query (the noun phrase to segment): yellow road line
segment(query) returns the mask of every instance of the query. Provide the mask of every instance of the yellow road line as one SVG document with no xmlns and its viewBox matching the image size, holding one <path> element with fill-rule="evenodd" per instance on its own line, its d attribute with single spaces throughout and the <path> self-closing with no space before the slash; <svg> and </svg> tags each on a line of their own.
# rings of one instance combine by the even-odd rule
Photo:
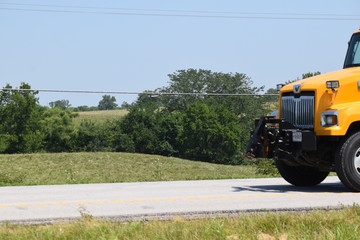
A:
<svg viewBox="0 0 360 240">
<path fill-rule="evenodd" d="M 297 196 L 321 195 L 340 194 L 360 194 L 360 193 L 346 192 L 335 193 L 331 192 L 322 192 L 320 193 L 294 193 L 272 194 L 267 194 L 245 195 L 223 196 L 218 196 L 196 197 L 170 198 L 148 199 L 138 199 L 118 200 L 114 200 L 92 201 L 88 201 L 66 202 L 40 203 L 7 204 L 1 205 L 0 204 L 0 208 L 12 207 L 37 206 L 63 205 L 76 204 L 93 204 L 98 203 L 96 204 L 103 203 L 121 203 L 138 202 L 161 201 L 169 201 L 188 200 L 192 200 L 215 199 L 232 199 L 237 198 L 270 197 L 274 197 Z"/>
</svg>

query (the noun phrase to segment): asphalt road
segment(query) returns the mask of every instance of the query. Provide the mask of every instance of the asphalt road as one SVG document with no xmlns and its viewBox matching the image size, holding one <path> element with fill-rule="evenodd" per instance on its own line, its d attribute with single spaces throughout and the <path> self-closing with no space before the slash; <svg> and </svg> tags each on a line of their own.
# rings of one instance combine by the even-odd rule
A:
<svg viewBox="0 0 360 240">
<path fill-rule="evenodd" d="M 128 219 L 153 216 L 184 215 L 215 213 L 223 213 L 249 211 L 266 210 L 303 209 L 328 207 L 332 208 L 356 203 L 360 203 L 360 193 L 352 193 L 341 184 L 337 177 L 328 177 L 323 183 L 315 187 L 293 187 L 280 178 L 266 179 L 245 179 L 223 180 L 189 181 L 162 182 L 126 183 L 38 186 L 0 187 L 0 221 L 10 221 L 31 222 L 78 218 L 85 214 L 95 217 L 119 218 Z"/>
</svg>

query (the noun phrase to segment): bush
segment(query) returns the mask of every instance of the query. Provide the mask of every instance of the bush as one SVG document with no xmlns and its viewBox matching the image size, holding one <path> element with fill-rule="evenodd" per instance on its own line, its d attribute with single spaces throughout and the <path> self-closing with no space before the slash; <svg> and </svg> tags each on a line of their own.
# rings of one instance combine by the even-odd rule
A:
<svg viewBox="0 0 360 240">
<path fill-rule="evenodd" d="M 148 108 L 144 109 L 139 107 L 132 107 L 130 111 L 125 117 L 121 123 L 121 129 L 124 134 L 128 135 L 133 142 L 134 142 L 135 152 L 139 153 L 156 154 L 156 149 L 159 144 L 159 140 L 156 133 L 157 124 L 153 110 L 154 109 Z"/>
<path fill-rule="evenodd" d="M 257 159 L 256 162 L 256 172 L 259 174 L 261 174 L 273 176 L 278 176 L 279 174 L 277 169 L 274 163 L 276 163 L 272 160 L 268 159 Z"/>
<path fill-rule="evenodd" d="M 157 135 L 159 139 L 160 143 L 156 152 L 161 155 L 168 156 L 177 156 L 179 152 L 179 148 L 178 137 L 183 129 L 182 122 L 182 114 L 178 112 L 172 112 L 165 110 L 157 111 L 155 114 L 156 122 L 158 124 L 157 131 Z"/>
<path fill-rule="evenodd" d="M 146 105 L 140 104 L 131 108 L 129 114 L 127 114 L 121 123 L 121 129 L 114 132 L 120 132 L 130 138 L 124 142 L 133 142 L 135 152 L 153 154 L 158 154 L 168 156 L 178 156 L 190 159 L 195 160 L 226 164 L 235 164 L 242 160 L 240 156 L 242 133 L 238 117 L 223 106 L 209 106 L 205 103 L 197 102 L 189 105 L 183 112 L 171 112 L 165 109 L 156 108 L 156 105 Z M 124 150 L 122 147 L 117 150 Z"/>
<path fill-rule="evenodd" d="M 62 110 L 59 108 L 53 108 L 45 111 L 43 115 L 43 119 L 41 122 L 41 131 L 44 136 L 44 150 L 48 152 L 69 152 L 74 150 L 75 148 L 74 144 L 77 144 L 74 141 L 75 135 L 76 137 L 75 128 L 72 119 L 77 115 L 69 110 Z"/>
<path fill-rule="evenodd" d="M 134 153 L 135 151 L 135 145 L 132 139 L 126 134 L 121 133 L 116 131 L 113 137 L 112 142 L 113 151 L 118 152 L 125 152 Z"/>
<path fill-rule="evenodd" d="M 112 130 L 113 126 L 113 122 L 107 121 L 104 123 L 96 123 L 90 120 L 85 120 L 80 123 L 80 125 L 77 129 L 77 134 L 75 142 L 76 142 L 76 150 L 79 151 L 95 152 L 98 151 L 113 151 L 113 147 L 112 145 L 114 133 Z"/>
<path fill-rule="evenodd" d="M 241 129 L 239 123 L 239 118 L 233 113 L 222 106 L 210 106 L 199 102 L 189 105 L 184 112 L 182 126 L 183 129 L 178 139 L 181 146 L 180 149 L 180 153 L 185 157 L 191 159 L 216 163 L 229 164 L 234 163 L 234 159 L 237 154 L 239 154 Z"/>
<path fill-rule="evenodd" d="M 126 115 L 121 123 L 121 132 L 129 137 L 134 144 L 135 152 L 141 153 L 156 154 L 167 156 L 176 156 L 178 152 L 178 145 L 177 139 L 182 127 L 181 114 L 176 112 L 170 112 L 164 109 L 158 109 L 155 105 L 149 104 L 146 105 L 140 104 L 131 108 L 129 113 Z"/>
</svg>

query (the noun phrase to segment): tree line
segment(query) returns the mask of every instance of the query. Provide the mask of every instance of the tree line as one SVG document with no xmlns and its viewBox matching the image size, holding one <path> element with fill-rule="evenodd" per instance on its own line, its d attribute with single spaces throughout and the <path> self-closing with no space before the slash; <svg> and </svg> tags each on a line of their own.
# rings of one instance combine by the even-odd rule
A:
<svg viewBox="0 0 360 240">
<path fill-rule="evenodd" d="M 253 120 L 257 117 L 267 114 L 271 111 L 267 103 L 274 100 L 265 97 L 231 96 L 205 96 L 201 93 L 212 93 L 257 94 L 263 91 L 265 87 L 254 87 L 250 78 L 243 73 L 223 73 L 200 69 L 189 69 L 177 71 L 169 75 L 169 85 L 152 91 L 160 94 L 156 97 L 145 95 L 139 95 L 137 100 L 129 108 L 129 113 L 124 117 L 102 123 L 85 120 L 76 125 L 73 120 L 79 115 L 67 107 L 61 107 L 54 102 L 50 109 L 39 105 L 38 92 L 8 90 L 0 92 L 0 153 L 64 152 L 99 151 L 131 152 L 181 157 L 195 160 L 226 164 L 236 164 L 245 163 L 242 153 L 247 144 L 250 130 L 253 126 Z M 181 93 L 179 92 L 194 93 L 196 95 L 176 96 L 163 95 L 159 93 Z M 23 82 L 19 88 L 24 89 L 31 89 L 30 85 Z M 65 106 L 69 106 L 69 102 L 63 102 Z M 13 88 L 8 84 L 5 88 Z"/>
<path fill-rule="evenodd" d="M 63 110 L 68 109 L 69 109 L 75 112 L 93 111 L 106 110 L 124 109 L 128 109 L 131 105 L 128 103 L 124 101 L 119 107 L 117 103 L 116 102 L 116 98 L 113 96 L 107 95 L 103 95 L 101 100 L 99 102 L 98 106 L 90 106 L 84 105 L 76 107 L 72 107 L 69 101 L 65 99 L 61 100 L 54 101 L 49 103 L 50 108 L 58 108 Z"/>
</svg>

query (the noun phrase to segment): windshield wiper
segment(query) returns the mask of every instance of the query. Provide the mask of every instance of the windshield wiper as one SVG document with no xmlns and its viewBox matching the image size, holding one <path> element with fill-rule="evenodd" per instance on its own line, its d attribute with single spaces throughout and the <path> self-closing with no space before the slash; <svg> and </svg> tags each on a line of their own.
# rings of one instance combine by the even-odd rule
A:
<svg viewBox="0 0 360 240">
<path fill-rule="evenodd" d="M 357 64 L 349 64 L 345 65 L 345 67 L 343 68 L 354 67 L 360 66 L 360 63 L 355 63 Z"/>
</svg>

